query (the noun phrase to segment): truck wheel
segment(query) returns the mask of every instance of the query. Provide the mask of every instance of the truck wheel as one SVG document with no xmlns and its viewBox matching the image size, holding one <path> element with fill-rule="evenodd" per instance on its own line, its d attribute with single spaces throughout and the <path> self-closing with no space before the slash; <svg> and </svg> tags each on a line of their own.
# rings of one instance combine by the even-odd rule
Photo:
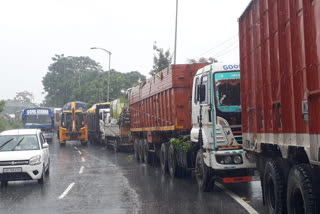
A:
<svg viewBox="0 0 320 214">
<path fill-rule="evenodd" d="M 141 162 L 144 162 L 144 151 L 143 146 L 144 148 L 143 139 L 140 139 L 139 142 L 139 158 Z"/>
<path fill-rule="evenodd" d="M 286 189 L 284 177 L 281 168 L 278 163 L 277 159 L 269 159 L 266 164 L 264 172 L 263 183 L 264 189 L 263 187 L 264 192 L 263 192 L 265 200 L 266 206 L 268 207 L 269 213 L 273 214 L 274 213 L 278 214 L 279 213 L 286 213 L 286 206 L 285 197 Z"/>
<path fill-rule="evenodd" d="M 315 192 L 316 188 L 314 183 L 312 181 L 312 175 L 311 168 L 305 164 L 300 164 L 302 165 L 297 165 L 293 167 L 290 171 L 288 179 L 287 194 L 287 205 L 288 213 L 311 214 L 316 214 L 316 200 Z"/>
<path fill-rule="evenodd" d="M 60 143 L 59 142 L 60 146 L 65 146 L 66 145 L 66 141 L 61 142 Z"/>
<path fill-rule="evenodd" d="M 172 178 L 179 177 L 180 175 L 180 168 L 177 163 L 176 157 L 175 150 L 172 144 L 170 144 L 168 151 L 168 165 L 169 173 Z"/>
<path fill-rule="evenodd" d="M 164 143 L 162 143 L 161 146 L 160 155 L 160 159 L 161 169 L 164 174 L 166 173 L 167 170 L 168 172 L 168 148 L 166 144 Z"/>
<path fill-rule="evenodd" d="M 86 146 L 87 145 L 87 141 L 81 141 L 81 145 Z"/>
<path fill-rule="evenodd" d="M 1 187 L 4 187 L 8 185 L 8 181 L 1 181 Z"/>
<path fill-rule="evenodd" d="M 115 139 L 114 142 L 113 146 L 114 152 L 115 153 L 117 153 L 118 149 L 118 139 Z"/>
<path fill-rule="evenodd" d="M 212 192 L 214 188 L 215 180 L 213 176 L 213 170 L 205 165 L 203 158 L 203 152 L 201 148 L 197 153 L 196 160 L 196 167 L 195 172 L 196 178 L 200 192 Z"/>
<path fill-rule="evenodd" d="M 149 149 L 149 145 L 146 139 L 144 139 L 143 142 L 143 150 L 144 160 L 146 164 L 150 163 L 150 158 Z"/>
<path fill-rule="evenodd" d="M 134 144 L 134 155 L 137 162 L 141 161 L 140 160 L 139 153 L 139 140 L 137 139 L 135 139 Z"/>
</svg>

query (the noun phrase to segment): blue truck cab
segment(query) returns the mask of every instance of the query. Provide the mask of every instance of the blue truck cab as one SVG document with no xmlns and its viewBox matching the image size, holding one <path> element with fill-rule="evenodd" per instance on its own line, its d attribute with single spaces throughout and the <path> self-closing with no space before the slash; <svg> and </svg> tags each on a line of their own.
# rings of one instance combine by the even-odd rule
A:
<svg viewBox="0 0 320 214">
<path fill-rule="evenodd" d="M 22 114 L 22 118 L 24 126 L 24 128 L 36 128 L 41 129 L 45 138 L 50 141 L 53 139 L 54 127 L 54 116 L 53 111 L 49 108 L 28 108 L 23 110 Z"/>
</svg>

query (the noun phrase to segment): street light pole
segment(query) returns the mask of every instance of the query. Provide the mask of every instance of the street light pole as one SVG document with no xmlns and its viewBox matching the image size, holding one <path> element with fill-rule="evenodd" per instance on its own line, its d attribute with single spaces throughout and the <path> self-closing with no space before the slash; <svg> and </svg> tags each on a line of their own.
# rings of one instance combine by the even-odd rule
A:
<svg viewBox="0 0 320 214">
<path fill-rule="evenodd" d="M 178 16 L 178 0 L 176 0 L 176 12 L 175 27 L 175 36 L 174 51 L 174 64 L 176 64 L 176 54 L 177 38 L 177 32 Z"/>
<path fill-rule="evenodd" d="M 91 47 L 91 49 L 99 49 L 104 51 L 108 53 L 109 57 L 109 67 L 108 76 L 107 91 L 107 102 L 109 102 L 109 93 L 110 79 L 111 63 L 111 54 L 113 54 L 109 51 L 103 48 L 95 47 Z"/>
</svg>

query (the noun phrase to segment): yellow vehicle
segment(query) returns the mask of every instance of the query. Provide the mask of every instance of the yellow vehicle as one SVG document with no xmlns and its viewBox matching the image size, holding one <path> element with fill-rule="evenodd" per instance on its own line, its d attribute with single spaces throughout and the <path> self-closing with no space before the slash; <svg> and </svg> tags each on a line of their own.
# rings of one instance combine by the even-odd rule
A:
<svg viewBox="0 0 320 214">
<path fill-rule="evenodd" d="M 78 101 L 75 102 L 70 102 L 64 105 L 62 109 L 61 122 L 60 126 L 59 127 L 58 136 L 60 145 L 65 145 L 66 141 L 73 140 L 80 140 L 82 145 L 86 145 L 88 141 L 88 128 L 86 122 L 86 103 Z"/>
</svg>

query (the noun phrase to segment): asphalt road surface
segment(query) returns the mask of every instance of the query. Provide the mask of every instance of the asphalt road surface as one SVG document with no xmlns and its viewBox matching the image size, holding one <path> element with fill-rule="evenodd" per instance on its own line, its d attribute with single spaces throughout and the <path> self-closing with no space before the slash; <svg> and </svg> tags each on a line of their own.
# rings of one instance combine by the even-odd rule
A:
<svg viewBox="0 0 320 214">
<path fill-rule="evenodd" d="M 34 181 L 27 181 L 9 182 L 8 186 L 0 188 L 0 214 L 13 213 L 78 213 L 94 214 L 99 213 L 143 213 L 147 214 L 178 213 L 210 213 L 221 214 L 263 213 L 267 213 L 265 207 L 262 206 L 262 200 L 260 182 L 256 181 L 248 183 L 216 186 L 213 193 L 199 193 L 195 178 L 181 179 L 172 179 L 167 175 L 163 175 L 159 166 L 142 164 L 135 161 L 132 154 L 123 152 L 115 154 L 102 146 L 89 144 L 83 147 L 79 142 L 72 141 L 61 147 L 55 139 L 50 145 L 50 173 L 43 186 Z"/>
</svg>

